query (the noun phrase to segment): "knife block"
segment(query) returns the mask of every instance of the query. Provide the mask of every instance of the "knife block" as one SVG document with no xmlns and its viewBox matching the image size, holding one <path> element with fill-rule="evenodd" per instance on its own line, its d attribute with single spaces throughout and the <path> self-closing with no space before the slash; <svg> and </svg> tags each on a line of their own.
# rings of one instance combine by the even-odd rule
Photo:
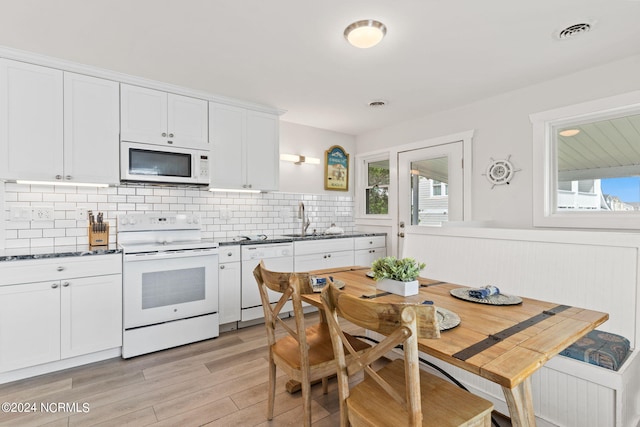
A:
<svg viewBox="0 0 640 427">
<path fill-rule="evenodd" d="M 109 243 L 109 224 L 105 223 L 106 230 L 102 232 L 94 231 L 92 226 L 90 224 L 88 228 L 89 236 L 89 246 L 107 246 Z"/>
</svg>

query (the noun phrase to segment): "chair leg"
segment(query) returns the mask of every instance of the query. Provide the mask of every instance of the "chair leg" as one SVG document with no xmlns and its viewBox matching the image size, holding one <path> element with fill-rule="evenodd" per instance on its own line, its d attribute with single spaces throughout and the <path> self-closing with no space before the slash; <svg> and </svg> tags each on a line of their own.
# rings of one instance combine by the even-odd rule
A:
<svg viewBox="0 0 640 427">
<path fill-rule="evenodd" d="M 308 376 L 303 375 L 301 383 L 302 395 L 303 401 L 304 423 L 304 427 L 311 427 L 312 414 L 311 413 L 311 385 Z"/>
<path fill-rule="evenodd" d="M 322 380 L 322 386 L 323 394 L 328 394 L 328 377 L 323 377 Z"/>
<path fill-rule="evenodd" d="M 267 419 L 272 421 L 274 412 L 275 391 L 276 381 L 276 366 L 274 362 L 271 353 L 269 356 L 269 375 L 268 406 L 268 410 Z"/>
</svg>

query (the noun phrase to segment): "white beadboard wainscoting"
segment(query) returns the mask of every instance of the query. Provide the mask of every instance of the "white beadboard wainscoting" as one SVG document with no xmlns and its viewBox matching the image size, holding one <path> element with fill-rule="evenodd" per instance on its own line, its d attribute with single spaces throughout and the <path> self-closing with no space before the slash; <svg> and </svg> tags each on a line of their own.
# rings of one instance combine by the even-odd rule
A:
<svg viewBox="0 0 640 427">
<path fill-rule="evenodd" d="M 638 322 L 640 262 L 640 235 L 631 233 L 551 230 L 525 230 L 445 226 L 440 228 L 427 228 L 406 234 L 402 254 L 427 263 L 422 275 L 430 278 L 475 287 L 491 284 L 498 286 L 501 292 L 607 312 L 611 318 L 597 329 L 622 335 L 630 340 L 632 348 L 637 348 L 640 332 Z M 555 357 L 532 376 L 535 413 L 539 426 L 600 427 L 606 426 L 635 427 L 640 423 L 640 357 L 635 349 L 618 372 L 612 371 L 562 356 Z M 467 372 L 446 364 L 445 368 L 473 391 L 493 401 L 497 409 L 506 414 L 507 409 L 500 387 Z M 442 362 L 427 358 L 442 366 Z"/>
<path fill-rule="evenodd" d="M 76 220 L 77 209 L 105 212 L 103 218 L 111 224 L 110 241 L 115 242 L 117 215 L 123 213 L 148 212 L 200 214 L 203 232 L 201 237 L 227 240 L 246 234 L 266 234 L 270 236 L 300 231 L 300 221 L 297 217 L 298 202 L 303 201 L 311 223 L 308 233 L 315 229 L 321 233 L 333 223 L 349 232 L 354 230 L 353 209 L 353 197 L 345 195 L 322 195 L 287 193 L 264 193 L 210 192 L 203 188 L 133 184 L 104 188 L 74 187 L 5 183 L 4 223 L 6 230 L 5 249 L 32 248 L 84 244 L 88 243 L 87 220 Z M 55 218 L 51 221 L 11 221 L 11 211 L 12 207 L 53 207 Z"/>
</svg>

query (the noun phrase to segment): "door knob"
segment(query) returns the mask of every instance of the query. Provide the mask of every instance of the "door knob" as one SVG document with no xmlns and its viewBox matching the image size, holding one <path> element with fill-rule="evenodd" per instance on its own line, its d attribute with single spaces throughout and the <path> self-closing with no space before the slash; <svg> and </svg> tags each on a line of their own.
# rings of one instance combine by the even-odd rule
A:
<svg viewBox="0 0 640 427">
<path fill-rule="evenodd" d="M 404 232 L 400 232 L 399 234 L 398 232 L 398 236 L 402 238 L 406 237 L 405 236 Z"/>
</svg>

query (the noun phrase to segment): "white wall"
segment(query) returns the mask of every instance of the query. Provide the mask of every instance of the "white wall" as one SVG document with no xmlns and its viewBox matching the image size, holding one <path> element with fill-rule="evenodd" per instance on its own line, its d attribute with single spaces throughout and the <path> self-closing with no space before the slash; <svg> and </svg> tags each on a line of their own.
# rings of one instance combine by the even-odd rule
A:
<svg viewBox="0 0 640 427">
<path fill-rule="evenodd" d="M 306 164 L 296 165 L 290 162 L 280 161 L 280 192 L 324 194 L 336 196 L 353 196 L 354 178 L 353 168 L 356 144 L 354 136 L 288 122 L 280 120 L 280 153 L 303 155 L 322 159 L 319 165 Z M 348 191 L 328 191 L 324 189 L 324 178 L 325 164 L 324 159 L 325 151 L 334 145 L 341 145 L 350 156 L 350 165 Z"/>
<path fill-rule="evenodd" d="M 434 113 L 393 126 L 357 136 L 356 141 L 357 154 L 475 129 L 473 143 L 472 220 L 494 220 L 497 226 L 529 228 L 533 226 L 532 179 L 532 128 L 529 118 L 529 114 L 640 89 L 640 55 L 618 61 L 543 83 L 527 87 L 451 110 Z M 491 158 L 502 159 L 510 155 L 514 166 L 523 170 L 516 173 L 510 185 L 496 186 L 493 190 L 483 174 Z"/>
<path fill-rule="evenodd" d="M 348 231 L 353 231 L 353 199 L 345 195 L 338 196 L 329 194 L 314 195 L 277 192 L 260 194 L 252 194 L 229 192 L 210 192 L 205 189 L 174 186 L 158 186 L 138 184 L 130 184 L 107 188 L 37 185 L 6 183 L 4 195 L 5 203 L 1 205 L 5 218 L 0 227 L 6 227 L 6 237 L 0 244 L 5 246 L 7 253 L 25 253 L 25 249 L 47 252 L 52 246 L 87 245 L 87 220 L 76 220 L 76 211 L 80 209 L 104 212 L 104 219 L 111 224 L 109 241 L 116 242 L 116 219 L 118 214 L 129 213 L 185 213 L 201 215 L 202 237 L 229 240 L 239 235 L 254 234 L 266 234 L 270 236 L 299 232 L 300 222 L 295 215 L 299 201 L 304 201 L 311 223 L 309 230 L 323 231 L 333 223 Z M 54 210 L 54 221 L 9 221 L 11 207 L 31 207 L 48 206 Z"/>
</svg>

